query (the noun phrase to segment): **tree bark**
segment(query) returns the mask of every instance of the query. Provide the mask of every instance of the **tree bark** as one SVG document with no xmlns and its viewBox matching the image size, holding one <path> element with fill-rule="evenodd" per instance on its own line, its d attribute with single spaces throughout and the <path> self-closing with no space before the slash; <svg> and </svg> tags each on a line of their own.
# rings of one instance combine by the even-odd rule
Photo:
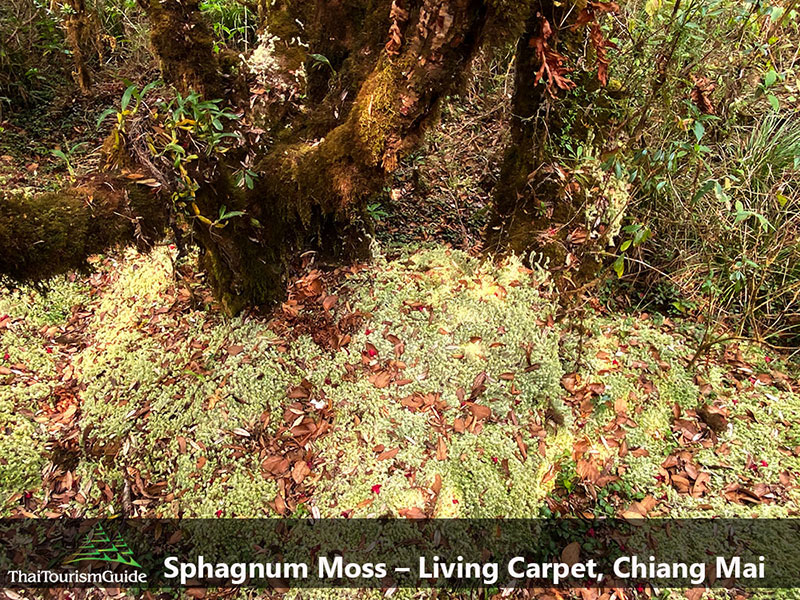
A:
<svg viewBox="0 0 800 600">
<path fill-rule="evenodd" d="M 209 98 L 221 98 L 224 92 L 218 56 L 214 53 L 213 36 L 211 29 L 199 11 L 199 0 L 138 0 L 149 19 L 151 28 L 150 35 L 153 48 L 159 59 L 160 68 L 165 81 L 173 85 L 182 93 L 193 90 Z"/>
<path fill-rule="evenodd" d="M 260 177 L 253 191 L 237 189 L 232 183 L 232 169 L 220 164 L 218 176 L 195 193 L 199 212 L 212 220 L 222 207 L 246 213 L 244 218 L 232 219 L 224 228 L 196 222 L 195 233 L 203 251 L 202 263 L 219 299 L 230 312 L 237 312 L 245 303 L 271 303 L 283 297 L 286 277 L 293 259 L 308 250 L 317 251 L 322 258 L 340 261 L 367 257 L 371 230 L 365 208 L 370 197 L 381 190 L 386 174 L 396 169 L 400 159 L 418 145 L 426 128 L 436 116 L 438 104 L 456 86 L 479 45 L 486 14 L 485 4 L 479 0 L 463 0 L 410 2 L 406 9 L 396 0 L 386 22 L 391 23 L 390 44 L 385 46 L 386 35 L 381 36 L 378 47 L 372 47 L 371 69 L 350 77 L 350 84 L 359 84 L 344 120 L 324 134 L 322 139 L 307 139 L 309 130 L 300 123 L 292 129 L 295 133 L 262 150 L 257 166 Z M 172 52 L 159 56 L 167 73 L 184 72 L 183 66 L 169 64 L 181 56 Z M 374 3 L 366 1 L 361 8 L 349 6 L 368 20 L 390 7 L 377 2 L 374 14 L 367 9 Z M 345 30 L 342 48 L 352 46 L 362 52 L 369 36 L 350 39 Z M 291 23 L 278 12 L 267 20 L 288 27 Z M 292 2 L 279 3 L 273 10 L 290 10 Z"/>
<path fill-rule="evenodd" d="M 72 54 L 75 69 L 73 76 L 82 94 L 87 95 L 91 93 L 92 79 L 88 62 L 94 52 L 92 46 L 94 33 L 93 28 L 94 16 L 87 10 L 85 0 L 60 0 L 60 6 L 67 11 L 63 21 L 64 32 L 67 44 Z"/>
<path fill-rule="evenodd" d="M 167 221 L 167 213 L 163 201 L 145 187 L 133 184 L 128 180 L 100 177 L 85 182 L 79 187 L 30 197 L 20 194 L 4 194 L 0 196 L 0 247 L 4 248 L 0 256 L 0 273 L 19 281 L 46 279 L 72 268 L 80 267 L 89 255 L 103 251 L 118 243 L 135 243 L 141 247 L 147 247 L 163 236 Z"/>
<path fill-rule="evenodd" d="M 588 21 L 568 3 L 540 0 L 536 11 L 527 19 L 525 31 L 517 43 L 515 84 L 511 129 L 511 144 L 507 151 L 498 184 L 495 189 L 491 215 L 486 231 L 486 252 L 495 256 L 513 252 L 550 269 L 556 276 L 556 283 L 572 287 L 594 277 L 600 265 L 597 249 L 606 239 L 603 234 L 608 230 L 598 222 L 599 231 L 585 224 L 589 204 L 594 201 L 585 186 L 580 186 L 564 168 L 556 164 L 547 147 L 547 138 L 558 139 L 563 101 L 556 99 L 560 92 L 573 86 L 570 80 L 559 79 L 569 73 L 561 61 L 581 46 L 582 25 L 594 22 L 594 12 Z M 578 73 L 576 77 L 591 78 L 598 85 L 593 73 Z M 597 208 L 600 214 L 605 210 L 602 197 Z"/>
</svg>

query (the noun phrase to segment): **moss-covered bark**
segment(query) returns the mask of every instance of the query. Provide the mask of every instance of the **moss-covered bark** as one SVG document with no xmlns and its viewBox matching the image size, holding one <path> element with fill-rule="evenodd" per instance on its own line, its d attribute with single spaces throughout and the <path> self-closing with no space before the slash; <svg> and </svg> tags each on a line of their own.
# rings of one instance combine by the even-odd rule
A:
<svg viewBox="0 0 800 600">
<path fill-rule="evenodd" d="M 93 51 L 93 41 L 96 25 L 96 17 L 87 8 L 85 0 L 59 0 L 53 5 L 58 4 L 64 13 L 63 26 L 67 44 L 71 52 L 75 69 L 73 76 L 83 94 L 89 94 L 91 90 L 92 80 L 89 62 L 93 54 L 97 54 Z"/>
<path fill-rule="evenodd" d="M 525 29 L 517 44 L 515 86 L 513 101 L 512 140 L 506 154 L 499 181 L 495 189 L 491 216 L 486 232 L 486 251 L 491 254 L 516 253 L 534 261 L 538 261 L 572 284 L 586 281 L 595 275 L 600 264 L 594 251 L 604 239 L 602 231 L 590 231 L 585 222 L 592 198 L 548 153 L 548 138 L 557 139 L 559 132 L 563 90 L 572 86 L 571 82 L 558 79 L 560 62 L 579 48 L 582 34 L 573 24 L 580 21 L 580 11 L 569 3 L 541 0 L 536 10 L 527 21 Z M 581 74 L 572 73 L 570 78 L 580 78 Z"/>
<path fill-rule="evenodd" d="M 5 194 L 0 196 L 0 272 L 17 280 L 40 280 L 81 265 L 88 255 L 100 252 L 117 243 L 136 243 L 143 246 L 151 244 L 163 234 L 167 217 L 162 200 L 152 194 L 148 188 L 106 178 L 89 181 L 80 187 L 28 197 L 22 194 Z"/>
<path fill-rule="evenodd" d="M 182 92 L 193 90 L 212 98 L 222 97 L 223 89 L 219 60 L 213 49 L 213 37 L 211 29 L 199 11 L 199 0 L 138 0 L 147 13 L 151 28 L 151 42 L 158 58 L 164 79 Z"/>
<path fill-rule="evenodd" d="M 393 46 L 384 48 L 386 35 L 380 49 L 372 49 L 379 56 L 372 70 L 361 76 L 363 81 L 343 122 L 326 133 L 321 141 L 298 140 L 308 131 L 298 127 L 298 134 L 273 145 L 257 165 L 261 177 L 252 193 L 236 190 L 227 175 L 198 193 L 198 204 L 204 214 L 216 214 L 223 203 L 247 214 L 224 228 L 201 226 L 198 231 L 204 251 L 204 262 L 221 300 L 233 312 L 246 303 L 272 302 L 284 293 L 285 279 L 293 259 L 311 249 L 325 259 L 348 260 L 367 256 L 370 234 L 365 208 L 370 197 L 382 188 L 386 174 L 396 168 L 400 159 L 418 145 L 427 126 L 436 118 L 438 104 L 458 83 L 480 42 L 486 12 L 484 3 L 477 0 L 452 0 L 448 2 L 426 1 L 402 13 L 401 25 L 392 28 Z"/>
</svg>

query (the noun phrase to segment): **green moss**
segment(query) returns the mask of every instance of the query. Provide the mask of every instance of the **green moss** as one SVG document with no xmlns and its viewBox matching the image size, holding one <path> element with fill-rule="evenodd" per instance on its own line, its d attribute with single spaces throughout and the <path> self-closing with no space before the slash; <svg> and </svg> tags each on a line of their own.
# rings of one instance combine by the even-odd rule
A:
<svg viewBox="0 0 800 600">
<path fill-rule="evenodd" d="M 45 400 L 50 390 L 48 386 L 41 384 L 35 384 L 30 386 L 18 385 L 4 386 L 0 385 L 0 462 L 0 515 L 5 513 L 5 503 L 12 494 L 36 490 L 45 464 L 44 446 L 47 436 L 43 426 L 35 422 L 32 416 L 39 402 Z"/>
</svg>

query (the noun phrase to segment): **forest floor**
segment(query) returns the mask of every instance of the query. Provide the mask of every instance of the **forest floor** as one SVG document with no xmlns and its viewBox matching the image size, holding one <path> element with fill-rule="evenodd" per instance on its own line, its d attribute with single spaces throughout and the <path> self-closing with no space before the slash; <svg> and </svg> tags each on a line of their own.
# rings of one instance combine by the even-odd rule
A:
<svg viewBox="0 0 800 600">
<path fill-rule="evenodd" d="M 709 516 L 787 516 L 797 513 L 800 464 L 800 391 L 786 364 L 755 347 L 730 343 L 691 365 L 696 325 L 647 315 L 590 315 L 580 325 L 558 322 L 546 277 L 511 261 L 495 267 L 449 249 L 403 250 L 397 258 L 325 273 L 312 267 L 292 285 L 289 300 L 273 313 L 226 318 L 215 308 L 207 289 L 188 264 L 173 264 L 174 251 L 164 245 L 146 256 L 129 251 L 96 259 L 93 274 L 58 277 L 42 292 L 27 287 L 0 295 L 0 420 L 6 434 L 0 442 L 0 500 L 7 516 L 97 516 L 113 512 L 162 517 L 250 517 L 318 512 L 323 516 L 408 516 L 531 517 L 555 514 Z"/>
</svg>

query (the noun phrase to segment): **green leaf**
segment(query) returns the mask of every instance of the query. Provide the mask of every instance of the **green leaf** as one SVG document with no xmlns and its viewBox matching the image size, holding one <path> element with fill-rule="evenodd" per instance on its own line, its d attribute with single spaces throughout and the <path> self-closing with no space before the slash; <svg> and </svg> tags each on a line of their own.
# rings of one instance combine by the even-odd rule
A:
<svg viewBox="0 0 800 600">
<path fill-rule="evenodd" d="M 632 244 L 632 240 L 627 240 L 621 245 L 620 250 L 622 252 L 624 252 L 628 250 Z"/>
<path fill-rule="evenodd" d="M 323 55 L 319 54 L 309 54 L 310 58 L 317 64 L 323 64 L 328 66 L 331 70 L 331 71 L 335 73 L 335 69 L 332 66 L 328 58 Z"/>
<path fill-rule="evenodd" d="M 780 108 L 780 103 L 777 97 L 771 94 L 768 95 L 768 100 L 773 110 L 778 111 Z"/>
<path fill-rule="evenodd" d="M 702 139 L 705 133 L 705 128 L 700 121 L 696 121 L 694 125 L 693 131 L 698 143 Z"/>
<path fill-rule="evenodd" d="M 99 128 L 102 123 L 110 116 L 117 113 L 117 110 L 114 108 L 109 108 L 102 112 L 99 116 L 97 120 L 97 127 Z"/>
<path fill-rule="evenodd" d="M 619 279 L 623 276 L 624 272 L 624 257 L 620 257 L 613 263 L 613 268 Z"/>
<path fill-rule="evenodd" d="M 787 197 L 782 194 L 778 193 L 776 196 L 779 203 L 782 208 L 786 206 L 789 200 L 788 197 Z"/>
<path fill-rule="evenodd" d="M 764 80 L 764 86 L 767 88 L 771 87 L 775 83 L 777 79 L 777 73 L 772 69 L 766 73 Z"/>
<path fill-rule="evenodd" d="M 120 107 L 122 111 L 126 110 L 130 103 L 131 98 L 133 94 L 136 89 L 136 85 L 131 85 L 124 92 L 120 102 Z"/>
</svg>

